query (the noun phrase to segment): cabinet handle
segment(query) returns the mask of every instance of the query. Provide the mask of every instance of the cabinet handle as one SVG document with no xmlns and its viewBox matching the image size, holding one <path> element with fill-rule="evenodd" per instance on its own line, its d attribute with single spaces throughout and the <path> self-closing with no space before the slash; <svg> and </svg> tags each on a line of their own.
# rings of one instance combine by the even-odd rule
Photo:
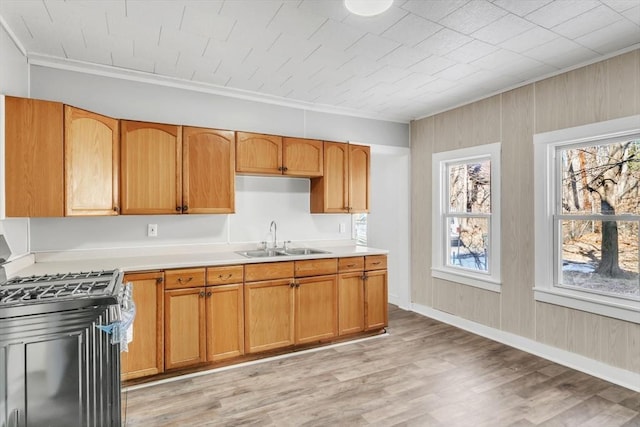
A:
<svg viewBox="0 0 640 427">
<path fill-rule="evenodd" d="M 177 279 L 180 284 L 186 284 L 190 282 L 193 278 L 194 277 L 190 277 L 186 279 L 186 280 L 181 277 L 180 277 Z"/>
<path fill-rule="evenodd" d="M 188 209 L 188 205 L 184 205 L 183 207 L 182 205 L 182 210 L 183 212 L 187 212 L 189 208 Z"/>
<path fill-rule="evenodd" d="M 205 297 L 205 292 L 203 291 L 202 290 L 199 294 L 200 297 Z"/>
<path fill-rule="evenodd" d="M 230 279 L 232 277 L 232 273 L 230 273 L 226 275 L 226 277 L 221 274 L 218 275 L 218 278 L 221 279 Z"/>
<path fill-rule="evenodd" d="M 346 267 L 348 268 L 355 267 L 355 264 L 348 264 Z"/>
<path fill-rule="evenodd" d="M 373 262 L 372 265 L 378 265 L 382 263 L 379 261 L 377 262 Z"/>
</svg>

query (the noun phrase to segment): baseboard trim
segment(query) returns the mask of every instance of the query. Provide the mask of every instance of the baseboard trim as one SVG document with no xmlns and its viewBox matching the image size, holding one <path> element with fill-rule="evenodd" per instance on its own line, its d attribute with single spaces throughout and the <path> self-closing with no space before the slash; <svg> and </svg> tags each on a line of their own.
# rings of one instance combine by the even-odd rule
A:
<svg viewBox="0 0 640 427">
<path fill-rule="evenodd" d="M 619 368 L 564 350 L 541 343 L 534 340 L 486 326 L 433 308 L 414 303 L 411 303 L 411 311 L 451 325 L 467 331 L 504 344 L 585 373 L 640 393 L 640 374 Z"/>
</svg>

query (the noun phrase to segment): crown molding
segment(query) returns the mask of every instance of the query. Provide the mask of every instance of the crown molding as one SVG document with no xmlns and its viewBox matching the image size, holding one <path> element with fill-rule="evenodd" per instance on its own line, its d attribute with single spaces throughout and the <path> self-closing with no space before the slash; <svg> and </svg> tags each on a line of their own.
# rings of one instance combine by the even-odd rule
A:
<svg viewBox="0 0 640 427">
<path fill-rule="evenodd" d="M 23 56 L 28 57 L 27 51 L 26 50 L 16 35 L 10 28 L 2 16 L 0 14 L 0 27 L 2 27 L 9 36 L 12 41 L 17 48 L 19 49 Z"/>
<path fill-rule="evenodd" d="M 355 109 L 343 108 L 327 105 L 289 99 L 282 97 L 205 83 L 197 82 L 140 71 L 111 66 L 92 63 L 33 53 L 28 53 L 27 57 L 30 65 L 52 68 L 145 83 L 187 90 L 251 101 L 323 113 L 408 124 L 411 117 L 370 113 Z"/>
</svg>

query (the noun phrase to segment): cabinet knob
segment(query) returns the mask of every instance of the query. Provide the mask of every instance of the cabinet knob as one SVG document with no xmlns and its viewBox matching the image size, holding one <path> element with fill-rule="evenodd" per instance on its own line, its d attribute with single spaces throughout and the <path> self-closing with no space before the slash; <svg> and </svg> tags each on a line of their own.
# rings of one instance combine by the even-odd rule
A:
<svg viewBox="0 0 640 427">
<path fill-rule="evenodd" d="M 368 278 L 369 277 L 365 274 L 367 273 L 363 273 L 362 278 L 362 280 L 367 280 Z"/>
<path fill-rule="evenodd" d="M 203 291 L 202 290 L 199 294 L 200 297 L 205 297 L 205 292 Z"/>
<path fill-rule="evenodd" d="M 293 282 L 292 282 L 288 285 L 292 288 L 293 288 L 297 285 Z"/>
<path fill-rule="evenodd" d="M 285 173 L 288 169 L 287 167 L 283 167 L 282 169 Z"/>
<path fill-rule="evenodd" d="M 118 211 L 119 213 L 119 208 L 118 206 L 114 206 L 113 209 L 113 211 L 117 213 Z"/>
<path fill-rule="evenodd" d="M 300 283 L 296 283 L 295 285 L 297 289 L 298 288 L 300 287 Z"/>
<path fill-rule="evenodd" d="M 279 166 L 278 169 L 279 171 L 283 171 L 283 167 L 281 166 Z"/>
<path fill-rule="evenodd" d="M 181 212 L 182 211 L 182 207 L 178 206 L 177 205 L 176 210 L 177 212 Z"/>
<path fill-rule="evenodd" d="M 182 205 L 182 212 L 187 212 L 189 208 L 188 209 L 188 205 L 184 205 L 183 207 Z"/>
<path fill-rule="evenodd" d="M 212 292 L 210 291 L 208 291 L 206 295 L 207 297 L 211 297 L 212 296 Z"/>
</svg>

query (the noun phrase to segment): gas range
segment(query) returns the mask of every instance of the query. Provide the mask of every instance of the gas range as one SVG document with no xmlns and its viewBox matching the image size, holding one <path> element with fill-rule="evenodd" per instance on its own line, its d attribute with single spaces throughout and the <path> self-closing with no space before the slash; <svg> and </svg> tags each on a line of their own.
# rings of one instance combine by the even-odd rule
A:
<svg viewBox="0 0 640 427">
<path fill-rule="evenodd" d="M 78 308 L 84 306 L 107 304 L 116 304 L 121 290 L 122 272 L 118 270 L 104 270 L 98 271 L 15 277 L 0 284 L 0 307 L 7 316 L 12 315 L 32 314 Z"/>
</svg>

